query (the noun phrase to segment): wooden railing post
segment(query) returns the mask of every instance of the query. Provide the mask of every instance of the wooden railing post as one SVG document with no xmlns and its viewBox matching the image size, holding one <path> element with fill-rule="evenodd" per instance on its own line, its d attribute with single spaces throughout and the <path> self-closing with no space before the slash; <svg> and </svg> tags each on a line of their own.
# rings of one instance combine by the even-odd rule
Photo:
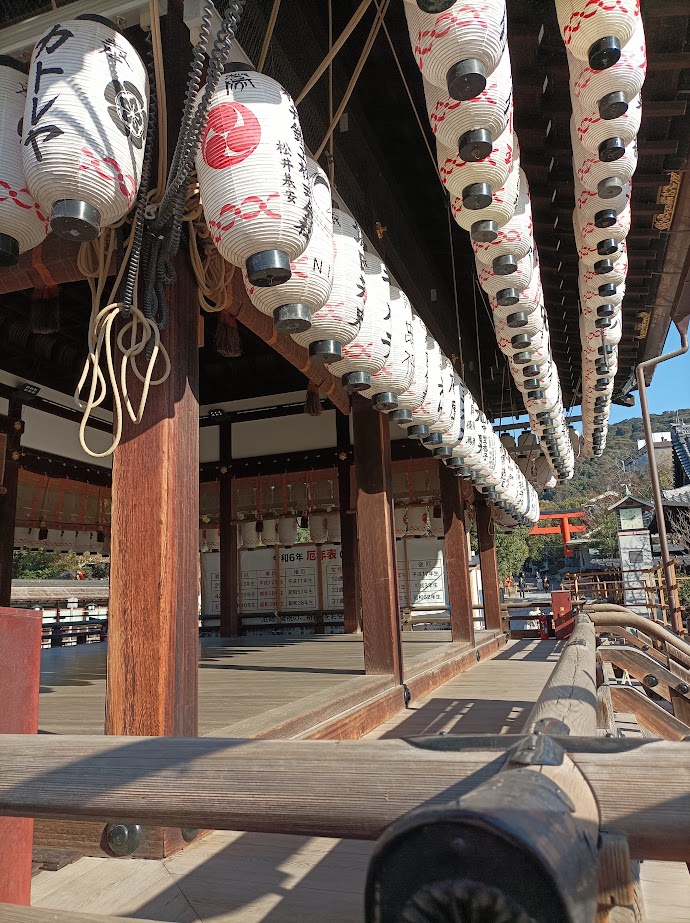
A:
<svg viewBox="0 0 690 923">
<path fill-rule="evenodd" d="M 487 630 L 498 630 L 502 628 L 501 620 L 499 583 L 497 565 L 495 541 L 491 517 L 491 511 L 486 499 L 481 492 L 475 490 L 476 523 L 479 549 L 485 624 Z"/>
<path fill-rule="evenodd" d="M 226 420 L 220 424 L 220 456 L 221 468 L 219 485 L 220 489 L 219 505 L 220 509 L 220 633 L 221 637 L 237 637 L 240 633 L 240 622 L 238 608 L 239 564 L 237 527 L 233 520 L 233 481 L 230 469 L 232 457 L 232 421 Z"/>
<path fill-rule="evenodd" d="M 474 624 L 467 549 L 467 533 L 465 523 L 465 508 L 462 490 L 462 480 L 443 464 L 439 461 L 439 475 L 441 502 L 443 515 L 445 542 L 445 558 L 452 640 L 474 643 Z"/>
<path fill-rule="evenodd" d="M 0 486 L 5 490 L 0 496 L 0 606 L 10 607 L 11 597 L 17 499 L 20 462 L 20 445 L 23 428 L 21 403 L 14 399 L 10 399 L 7 418 L 2 418 L 2 431 L 6 433 L 6 439 L 4 465 L 4 474 L 0 479 Z"/>
<path fill-rule="evenodd" d="M 354 450 L 357 484 L 357 518 L 359 569 L 361 583 L 362 623 L 364 647 L 365 672 L 375 674 L 393 674 L 398 681 L 402 682 L 402 650 L 392 492 L 389 424 L 387 416 L 373 409 L 369 401 L 355 395 L 352 406 L 353 418 Z"/>
</svg>

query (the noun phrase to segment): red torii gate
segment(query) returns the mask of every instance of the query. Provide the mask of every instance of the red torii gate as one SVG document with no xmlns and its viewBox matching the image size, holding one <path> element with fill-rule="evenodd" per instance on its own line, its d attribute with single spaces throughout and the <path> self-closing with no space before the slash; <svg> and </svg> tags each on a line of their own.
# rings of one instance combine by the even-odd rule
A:
<svg viewBox="0 0 690 923">
<path fill-rule="evenodd" d="M 567 547 L 570 540 L 573 534 L 585 532 L 588 528 L 582 524 L 574 524 L 570 522 L 571 518 L 577 519 L 584 516 L 584 511 L 572 510 L 565 510 L 563 511 L 550 511 L 541 513 L 540 518 L 540 522 L 534 526 L 530 533 L 532 535 L 561 534 L 564 547 L 564 553 L 567 558 L 573 556 L 573 551 Z M 559 520 L 558 524 L 543 526 L 540 524 L 542 520 L 550 520 Z"/>
</svg>

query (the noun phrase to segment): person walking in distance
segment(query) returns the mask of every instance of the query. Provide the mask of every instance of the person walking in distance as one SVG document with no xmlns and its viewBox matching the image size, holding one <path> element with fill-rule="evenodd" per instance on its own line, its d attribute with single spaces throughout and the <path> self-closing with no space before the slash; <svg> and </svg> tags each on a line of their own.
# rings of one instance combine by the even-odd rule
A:
<svg viewBox="0 0 690 923">
<path fill-rule="evenodd" d="M 518 587 L 520 598 L 525 598 L 525 580 L 524 573 L 520 572 L 518 580 Z"/>
<path fill-rule="evenodd" d="M 550 589 L 550 584 L 548 572 L 545 572 L 542 581 L 542 585 L 544 592 L 548 592 Z"/>
</svg>

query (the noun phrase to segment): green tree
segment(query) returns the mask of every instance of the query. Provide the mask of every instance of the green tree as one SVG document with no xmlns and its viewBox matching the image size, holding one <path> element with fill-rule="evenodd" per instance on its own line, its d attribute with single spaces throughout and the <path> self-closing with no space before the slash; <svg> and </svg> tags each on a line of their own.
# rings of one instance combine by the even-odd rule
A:
<svg viewBox="0 0 690 923">
<path fill-rule="evenodd" d="M 507 533 L 497 532 L 495 537 L 498 572 L 499 580 L 503 581 L 510 575 L 514 576 L 519 573 L 528 557 L 529 551 L 527 540 L 528 530 L 523 527 Z"/>
</svg>

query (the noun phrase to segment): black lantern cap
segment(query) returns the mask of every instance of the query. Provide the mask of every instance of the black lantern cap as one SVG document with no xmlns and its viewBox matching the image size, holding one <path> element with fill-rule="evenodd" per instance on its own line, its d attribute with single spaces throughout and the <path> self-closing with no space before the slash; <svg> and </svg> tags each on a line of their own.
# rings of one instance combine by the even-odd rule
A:
<svg viewBox="0 0 690 923">
<path fill-rule="evenodd" d="M 600 162 L 609 163 L 613 162 L 624 156 L 625 152 L 625 143 L 623 139 L 618 136 L 613 136 L 600 143 L 598 150 Z"/>
<path fill-rule="evenodd" d="M 315 362 L 322 364 L 329 364 L 337 361 L 342 358 L 342 346 L 338 341 L 332 340 L 318 340 L 310 344 L 309 349 L 309 356 Z"/>
<path fill-rule="evenodd" d="M 96 208 L 84 201 L 73 199 L 60 199 L 53 204 L 50 222 L 51 230 L 61 237 L 78 242 L 94 240 L 99 236 L 101 228 L 101 214 Z"/>
<path fill-rule="evenodd" d="M 378 411 L 387 413 L 394 410 L 398 407 L 398 395 L 392 392 L 382 392 L 372 396 L 372 406 Z"/>
<path fill-rule="evenodd" d="M 458 145 L 458 151 L 463 160 L 467 162 L 477 162 L 486 158 L 491 152 L 493 148 L 493 141 L 490 132 L 485 129 L 476 129 L 465 133 L 459 138 Z"/>
<path fill-rule="evenodd" d="M 342 384 L 345 390 L 349 393 L 359 392 L 368 389 L 371 385 L 371 376 L 369 372 L 363 371 L 352 371 L 342 376 Z"/>
<path fill-rule="evenodd" d="M 508 287 L 509 288 L 502 289 L 497 293 L 496 300 L 500 306 L 511 306 L 518 303 L 520 293 L 516 288 Z"/>
<path fill-rule="evenodd" d="M 287 252 L 276 250 L 261 251 L 249 257 L 246 262 L 247 276 L 251 284 L 260 287 L 270 287 L 281 284 L 290 279 L 291 275 L 290 261 Z"/>
<path fill-rule="evenodd" d="M 598 109 L 601 118 L 605 120 L 611 120 L 619 117 L 627 113 L 629 100 L 627 94 L 623 91 L 614 91 L 604 95 L 598 102 Z"/>
<path fill-rule="evenodd" d="M 484 91 L 487 82 L 485 67 L 479 59 L 470 58 L 458 62 L 449 69 L 446 75 L 448 93 L 451 98 L 462 101 L 476 98 Z"/>
<path fill-rule="evenodd" d="M 597 189 L 599 197 L 605 200 L 619 196 L 622 192 L 626 182 L 622 178 L 615 176 L 603 178 L 598 184 Z"/>
<path fill-rule="evenodd" d="M 617 216 L 615 209 L 603 209 L 596 213 L 594 221 L 596 227 L 602 229 L 611 227 L 616 224 Z"/>
<path fill-rule="evenodd" d="M 593 70 L 598 71 L 607 69 L 617 63 L 621 55 L 621 48 L 620 41 L 614 36 L 605 36 L 596 41 L 589 49 L 588 54 L 589 65 Z"/>
<path fill-rule="evenodd" d="M 492 187 L 486 183 L 481 182 L 477 183 L 473 183 L 464 188 L 462 192 L 462 199 L 463 207 L 469 210 L 477 210 L 485 208 L 491 204 L 493 196 L 492 191 Z"/>
<path fill-rule="evenodd" d="M 311 319 L 311 312 L 307 306 L 303 304 L 295 303 L 280 306 L 274 310 L 273 315 L 275 328 L 278 333 L 290 335 L 297 333 L 303 332 L 311 328 L 312 324 Z"/>
<path fill-rule="evenodd" d="M 509 275 L 518 270 L 518 258 L 513 254 L 504 254 L 494 258 L 492 265 L 493 271 L 495 275 Z"/>
</svg>

